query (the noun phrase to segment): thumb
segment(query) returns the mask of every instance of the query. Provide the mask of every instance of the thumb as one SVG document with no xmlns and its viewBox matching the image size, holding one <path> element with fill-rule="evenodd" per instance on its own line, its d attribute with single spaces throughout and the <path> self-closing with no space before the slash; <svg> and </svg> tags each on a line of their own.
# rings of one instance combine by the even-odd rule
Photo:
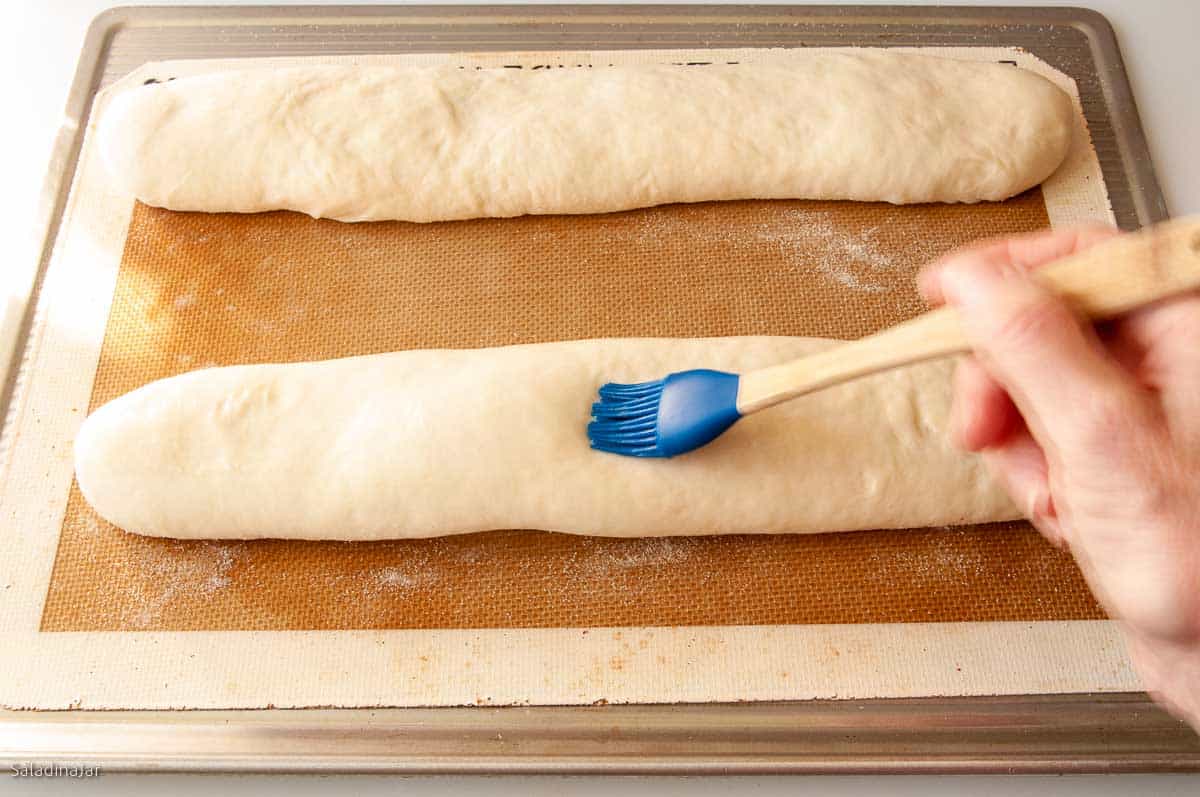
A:
<svg viewBox="0 0 1200 797">
<path fill-rule="evenodd" d="M 1086 457 L 1105 448 L 1115 431 L 1142 413 L 1144 399 L 1130 375 L 1104 350 L 1091 328 L 1083 325 L 1065 302 L 999 253 L 969 252 L 944 264 L 940 277 L 941 289 L 949 303 L 959 308 L 964 329 L 984 368 L 1007 390 L 1037 441 L 1062 455 L 1077 453 Z"/>
</svg>

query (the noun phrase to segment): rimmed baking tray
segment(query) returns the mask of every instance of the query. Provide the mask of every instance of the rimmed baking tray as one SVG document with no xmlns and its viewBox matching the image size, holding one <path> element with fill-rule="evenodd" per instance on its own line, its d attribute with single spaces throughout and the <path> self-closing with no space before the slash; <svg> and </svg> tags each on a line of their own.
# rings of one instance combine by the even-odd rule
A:
<svg viewBox="0 0 1200 797">
<path fill-rule="evenodd" d="M 1140 695 L 1026 697 L 568 708 L 200 711 L 182 712 L 27 712 L 2 715 L 0 755 L 7 760 L 93 763 L 107 769 L 697 772 L 706 771 L 1062 771 L 1200 768 L 1200 747 L 1195 736 Z M 1076 79 L 1117 222 L 1129 229 L 1166 216 L 1112 31 L 1096 13 L 1074 9 L 952 9 L 827 7 L 422 7 L 128 8 L 98 17 L 89 33 L 68 105 L 68 126 L 58 140 L 44 199 L 45 244 L 37 280 L 51 251 L 94 93 L 144 62 L 168 59 L 397 52 L 438 52 L 695 47 L 907 46 L 1021 46 Z M 16 355 L 23 346 L 27 322 L 20 326 Z"/>
</svg>

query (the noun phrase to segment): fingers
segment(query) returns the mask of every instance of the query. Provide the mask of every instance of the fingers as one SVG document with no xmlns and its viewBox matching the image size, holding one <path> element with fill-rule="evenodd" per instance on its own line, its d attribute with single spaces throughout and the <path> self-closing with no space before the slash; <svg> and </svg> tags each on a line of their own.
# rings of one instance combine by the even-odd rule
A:
<svg viewBox="0 0 1200 797">
<path fill-rule="evenodd" d="M 1001 445 L 987 449 L 983 454 L 984 460 L 1022 512 L 1048 541 L 1061 548 L 1068 544 L 1053 501 L 1048 478 L 1048 465 L 1043 451 L 1027 429 L 1023 428 L 1010 434 L 1008 439 Z"/>
<path fill-rule="evenodd" d="M 1010 252 L 1022 247 L 996 246 L 950 258 L 941 267 L 939 281 L 943 297 L 961 310 L 964 327 L 985 370 L 1011 397 L 1035 437 L 1040 443 L 1087 456 L 1127 418 L 1145 414 L 1139 404 L 1144 400 L 1132 378 L 1101 347 L 1092 332 L 1081 325 L 1066 304 L 1036 282 L 1010 259 Z M 1078 237 L 1033 247 L 1037 255 L 1079 244 Z"/>
<path fill-rule="evenodd" d="M 965 357 L 956 366 L 954 394 L 950 427 L 956 443 L 967 450 L 978 451 L 1002 444 L 1010 434 L 1022 426 L 1017 410 L 1003 387 L 993 379 L 974 357 Z"/>
<path fill-rule="evenodd" d="M 988 240 L 956 251 L 927 266 L 918 276 L 918 289 L 927 302 L 935 306 L 943 304 L 945 300 L 941 284 L 941 272 L 946 265 L 965 257 L 977 257 L 991 262 L 1004 263 L 1017 270 L 1027 272 L 1059 258 L 1075 253 L 1118 234 L 1118 230 L 1109 226 L 1091 225 L 1062 230 L 1045 230 L 1009 238 Z"/>
</svg>

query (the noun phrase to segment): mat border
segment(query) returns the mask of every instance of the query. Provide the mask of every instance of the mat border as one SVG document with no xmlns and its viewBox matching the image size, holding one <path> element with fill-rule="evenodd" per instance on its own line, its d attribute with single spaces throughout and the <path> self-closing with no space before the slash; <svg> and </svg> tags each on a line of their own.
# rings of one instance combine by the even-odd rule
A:
<svg viewBox="0 0 1200 797">
<path fill-rule="evenodd" d="M 399 709 L 92 712 L 0 712 L 0 761 L 90 761 L 108 770 L 502 772 L 961 772 L 1200 771 L 1200 741 L 1140 694 L 1089 695 L 657 706 Z M 1145 225 L 1167 216 L 1112 29 L 1102 15 L 1087 9 L 731 6 L 369 7 L 118 8 L 98 16 L 89 30 L 68 102 L 66 123 L 56 139 L 38 221 L 42 249 L 31 279 L 31 298 L 3 339 L 5 365 L 11 366 L 28 338 L 37 294 L 56 239 L 67 192 L 75 172 L 90 99 L 103 80 L 99 67 L 119 29 L 148 24 L 182 25 L 212 17 L 280 24 L 349 22 L 445 24 L 459 22 L 512 26 L 533 46 L 558 50 L 568 41 L 567 25 L 626 27 L 653 20 L 681 36 L 697 37 L 696 24 L 744 37 L 746 26 L 781 26 L 778 44 L 797 43 L 795 24 L 1028 24 L 1072 27 L 1087 36 L 1103 85 L 1128 190 L 1128 206 L 1113 200 L 1122 227 Z M 0 403 L 7 409 L 18 376 L 8 366 Z M 655 39 L 631 46 L 685 46 L 689 41 Z"/>
</svg>

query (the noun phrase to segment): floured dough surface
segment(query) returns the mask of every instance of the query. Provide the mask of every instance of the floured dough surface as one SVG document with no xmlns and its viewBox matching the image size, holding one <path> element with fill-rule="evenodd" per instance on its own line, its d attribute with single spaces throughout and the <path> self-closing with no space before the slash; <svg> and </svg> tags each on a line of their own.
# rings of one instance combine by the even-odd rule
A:
<svg viewBox="0 0 1200 797">
<path fill-rule="evenodd" d="M 176 210 L 252 212 L 285 209 L 347 221 L 398 219 L 420 222 L 529 214 L 607 212 L 667 203 L 758 198 L 843 199 L 900 203 L 1002 200 L 1044 181 L 1065 158 L 1075 114 L 1068 96 L 1041 76 L 1008 65 L 876 51 L 800 53 L 793 65 L 628 66 L 545 70 L 472 69 L 329 65 L 222 72 L 133 88 L 115 96 L 98 121 L 101 150 L 114 179 L 144 203 Z"/>
<path fill-rule="evenodd" d="M 1017 517 L 1014 507 L 987 475 L 979 459 L 955 450 L 944 436 L 950 401 L 951 361 L 934 361 L 848 383 L 745 418 L 711 445 L 672 460 L 642 460 L 591 451 L 584 431 L 597 387 L 605 381 L 642 381 L 689 368 L 710 367 L 739 372 L 783 361 L 829 344 L 816 338 L 734 337 L 711 339 L 602 339 L 473 350 L 409 351 L 311 363 L 239 366 L 197 371 L 149 384 L 101 407 L 85 421 L 75 444 L 77 480 L 85 497 L 104 518 L 133 533 L 184 538 L 288 538 L 362 540 L 435 536 L 492 529 L 526 528 L 623 537 L 669 535 L 812 532 L 983 522 Z"/>
</svg>

